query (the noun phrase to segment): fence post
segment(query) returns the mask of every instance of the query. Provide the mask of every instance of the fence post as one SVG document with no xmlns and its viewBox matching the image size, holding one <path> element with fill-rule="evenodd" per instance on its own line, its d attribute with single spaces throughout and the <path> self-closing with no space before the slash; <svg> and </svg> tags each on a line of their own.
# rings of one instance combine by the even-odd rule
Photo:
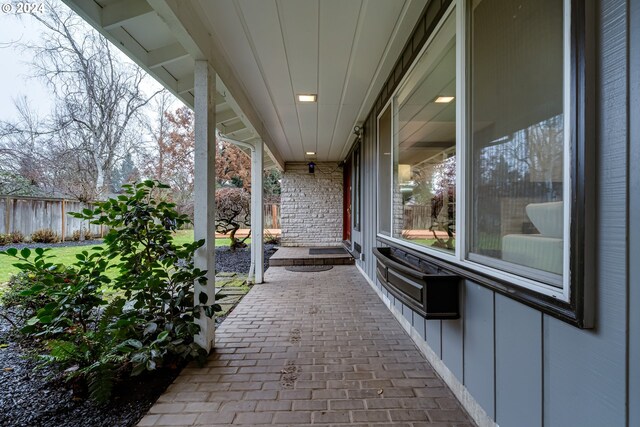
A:
<svg viewBox="0 0 640 427">
<path fill-rule="evenodd" d="M 277 206 L 276 204 L 272 204 L 271 208 L 272 220 L 272 224 L 271 224 L 273 229 L 279 228 L 277 222 Z"/>
<path fill-rule="evenodd" d="M 10 233 L 11 217 L 11 208 L 12 204 L 10 198 L 7 196 L 5 199 L 5 233 L 8 234 Z"/>
<path fill-rule="evenodd" d="M 66 231 L 65 210 L 65 199 L 62 199 L 61 204 L 61 242 L 65 242 Z"/>
</svg>

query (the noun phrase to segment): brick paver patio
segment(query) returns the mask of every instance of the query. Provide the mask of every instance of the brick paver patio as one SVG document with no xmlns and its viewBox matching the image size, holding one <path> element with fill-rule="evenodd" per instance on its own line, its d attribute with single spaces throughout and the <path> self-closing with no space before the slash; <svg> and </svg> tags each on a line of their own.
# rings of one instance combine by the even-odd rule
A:
<svg viewBox="0 0 640 427">
<path fill-rule="evenodd" d="M 353 266 L 335 266 L 331 271 L 293 274 L 282 267 L 272 267 L 266 273 L 267 284 L 255 286 L 217 330 L 215 351 L 203 368 L 187 367 L 141 421 L 139 426 L 244 425 L 374 425 L 450 427 L 473 426 L 472 422 L 396 320 Z"/>
</svg>

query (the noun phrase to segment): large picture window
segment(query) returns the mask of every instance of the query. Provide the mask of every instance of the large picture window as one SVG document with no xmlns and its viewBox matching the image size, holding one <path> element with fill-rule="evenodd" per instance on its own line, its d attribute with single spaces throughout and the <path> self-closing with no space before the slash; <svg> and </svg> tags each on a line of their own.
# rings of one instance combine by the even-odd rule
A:
<svg viewBox="0 0 640 427">
<path fill-rule="evenodd" d="M 438 31 L 405 82 L 396 93 L 393 98 L 393 237 L 409 241 L 416 244 L 450 252 L 455 250 L 456 214 L 456 155 L 456 67 L 455 14 L 452 13 Z"/>
<path fill-rule="evenodd" d="M 538 306 L 538 297 L 545 301 L 541 306 L 558 305 L 558 316 L 583 325 L 588 323 L 582 308 L 593 287 L 585 285 L 586 259 L 591 256 L 585 245 L 591 225 L 585 218 L 591 179 L 585 168 L 594 161 L 587 148 L 588 102 L 584 87 L 587 78 L 586 29 L 588 13 L 581 2 L 568 0 L 460 0 L 452 2 L 437 24 L 431 29 L 424 45 L 378 116 L 378 237 L 386 243 L 418 255 L 423 254 L 449 268 L 512 296 L 516 287 L 522 300 Z"/>
<path fill-rule="evenodd" d="M 565 224 L 564 163 L 565 146 L 568 142 L 564 122 L 564 18 L 563 2 L 556 0 L 530 0 L 515 2 L 508 0 L 483 0 L 475 3 L 470 13 L 470 123 L 468 147 L 471 169 L 469 194 L 469 259 L 559 287 L 563 286 L 564 244 L 568 228 Z"/>
</svg>

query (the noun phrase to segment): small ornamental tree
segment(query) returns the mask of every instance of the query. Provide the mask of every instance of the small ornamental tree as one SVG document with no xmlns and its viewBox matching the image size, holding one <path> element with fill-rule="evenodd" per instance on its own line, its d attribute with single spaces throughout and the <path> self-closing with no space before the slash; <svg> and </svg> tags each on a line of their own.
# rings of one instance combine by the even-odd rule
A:
<svg viewBox="0 0 640 427">
<path fill-rule="evenodd" d="M 249 192 L 241 188 L 232 187 L 216 189 L 216 232 L 223 234 L 228 234 L 231 241 L 230 247 L 231 251 L 241 247 L 246 247 L 245 241 L 247 240 L 250 234 L 242 239 L 236 238 L 235 234 L 241 226 L 250 223 L 251 196 Z"/>
</svg>

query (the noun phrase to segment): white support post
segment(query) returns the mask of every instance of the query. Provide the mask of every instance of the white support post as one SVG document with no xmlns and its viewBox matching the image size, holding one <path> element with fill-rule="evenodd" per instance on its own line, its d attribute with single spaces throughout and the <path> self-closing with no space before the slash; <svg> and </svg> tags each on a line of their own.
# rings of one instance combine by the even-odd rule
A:
<svg viewBox="0 0 640 427">
<path fill-rule="evenodd" d="M 263 142 L 260 140 L 255 143 L 255 148 L 252 152 L 252 192 L 251 196 L 252 200 L 251 226 L 252 230 L 252 260 L 255 267 L 255 283 L 263 283 L 264 263 L 264 227 L 263 176 Z"/>
<path fill-rule="evenodd" d="M 206 305 L 213 305 L 215 300 L 215 150 L 216 144 L 215 123 L 215 108 L 214 97 L 216 89 L 215 84 L 216 80 L 214 72 L 207 61 L 199 60 L 195 62 L 194 80 L 195 84 L 194 120 L 195 148 L 194 219 L 194 240 L 205 239 L 205 244 L 196 251 L 194 262 L 196 268 L 207 271 L 206 276 L 208 280 L 206 288 L 195 282 L 194 287 L 195 294 L 194 303 L 198 305 L 200 293 L 204 292 L 208 297 Z M 198 321 L 200 330 L 194 341 L 208 351 L 213 347 L 215 336 L 215 320 L 206 316 L 202 309 Z"/>
</svg>

